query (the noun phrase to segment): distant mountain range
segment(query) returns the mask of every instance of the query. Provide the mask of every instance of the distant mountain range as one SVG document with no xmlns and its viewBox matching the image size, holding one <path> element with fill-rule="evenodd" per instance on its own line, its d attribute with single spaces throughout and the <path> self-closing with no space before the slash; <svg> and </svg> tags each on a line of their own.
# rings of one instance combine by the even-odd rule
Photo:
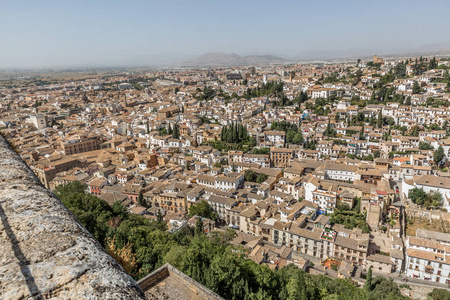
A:
<svg viewBox="0 0 450 300">
<path fill-rule="evenodd" d="M 237 54 L 233 53 L 228 54 L 223 52 L 214 52 L 210 53 L 207 53 L 198 57 L 191 59 L 180 64 L 183 66 L 232 66 L 245 65 L 257 65 L 262 64 L 281 63 L 286 61 L 284 58 L 272 55 L 253 55 L 241 56 Z"/>
<path fill-rule="evenodd" d="M 358 58 L 368 56 L 375 54 L 373 50 L 365 49 L 344 49 L 346 50 L 338 49 L 331 49 L 327 50 L 304 51 L 299 53 L 292 57 L 291 60 L 298 61 L 302 61 L 323 60 L 327 61 L 329 60 L 347 58 Z"/>
</svg>

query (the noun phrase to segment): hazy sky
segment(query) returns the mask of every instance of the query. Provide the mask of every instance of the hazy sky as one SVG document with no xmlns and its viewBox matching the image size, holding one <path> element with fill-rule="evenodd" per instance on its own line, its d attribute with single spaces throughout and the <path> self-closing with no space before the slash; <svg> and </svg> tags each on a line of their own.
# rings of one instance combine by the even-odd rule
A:
<svg viewBox="0 0 450 300">
<path fill-rule="evenodd" d="M 343 0 L 274 1 L 215 0 L 191 1 L 107 0 L 100 1 L 64 0 L 55 1 L 35 0 L 0 0 L 0 69 L 14 67 L 28 68 L 41 67 L 105 65 L 122 65 L 142 59 L 153 59 L 167 57 L 180 58 L 180 55 L 198 55 L 208 52 L 234 52 L 238 54 L 260 53 L 265 54 L 270 53 L 287 57 L 311 50 L 331 50 L 366 49 L 381 53 L 393 53 L 397 51 L 414 51 L 423 46 L 450 42 L 449 0 L 408 1 L 392 0 L 387 1 Z"/>
</svg>

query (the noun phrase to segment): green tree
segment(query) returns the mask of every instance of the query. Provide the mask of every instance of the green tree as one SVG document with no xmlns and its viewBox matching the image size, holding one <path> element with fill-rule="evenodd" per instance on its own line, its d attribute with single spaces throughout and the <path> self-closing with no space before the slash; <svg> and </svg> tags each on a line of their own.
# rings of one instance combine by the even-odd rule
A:
<svg viewBox="0 0 450 300">
<path fill-rule="evenodd" d="M 78 181 L 74 181 L 72 182 L 64 185 L 60 185 L 55 188 L 55 194 L 58 198 L 62 200 L 65 199 L 73 194 L 84 194 L 85 190 L 87 189 L 87 185 L 86 184 L 82 184 Z"/>
<path fill-rule="evenodd" d="M 429 69 L 436 69 L 438 67 L 438 63 L 435 57 L 433 57 L 429 62 L 428 70 Z"/>
<path fill-rule="evenodd" d="M 166 224 L 165 223 L 164 219 L 160 210 L 158 208 L 157 215 L 157 223 L 162 227 L 164 227 L 162 226 Z"/>
<path fill-rule="evenodd" d="M 267 180 L 268 176 L 268 175 L 261 173 L 260 173 L 257 175 L 256 182 L 260 184 Z"/>
<path fill-rule="evenodd" d="M 142 192 L 140 192 L 138 198 L 138 204 L 142 206 L 147 208 L 148 206 L 147 202 L 144 199 Z"/>
<path fill-rule="evenodd" d="M 425 142 L 420 142 L 419 145 L 419 149 L 422 150 L 434 150 L 434 148 L 430 143 L 423 141 Z"/>
<path fill-rule="evenodd" d="M 301 132 L 300 131 L 296 133 L 293 138 L 291 142 L 294 144 L 299 144 L 303 143 L 303 136 Z"/>
<path fill-rule="evenodd" d="M 439 146 L 437 150 L 434 152 L 433 159 L 436 164 L 439 164 L 445 157 L 444 150 L 442 146 Z"/>
<path fill-rule="evenodd" d="M 366 281 L 364 285 L 364 289 L 368 292 L 370 292 L 372 289 L 372 266 L 370 266 L 366 276 Z"/>
<path fill-rule="evenodd" d="M 174 124 L 173 132 L 172 133 L 172 137 L 175 139 L 179 139 L 180 137 L 179 131 L 179 127 L 178 124 Z"/>
<path fill-rule="evenodd" d="M 404 299 L 395 283 L 385 278 L 373 277 L 370 292 L 360 289 L 349 280 L 333 279 L 320 275 L 311 275 L 291 264 L 274 271 L 265 265 L 260 265 L 247 258 L 241 248 L 228 244 L 236 234 L 230 229 L 223 233 L 204 234 L 201 217 L 194 227 L 186 226 L 174 233 L 167 232 L 167 228 L 160 223 L 164 222 L 160 213 L 157 217 L 158 221 L 153 221 L 139 215 L 131 214 L 118 202 L 111 207 L 103 201 L 94 196 L 85 194 L 78 184 L 74 184 L 71 188 L 58 188 L 63 202 L 96 238 L 108 237 L 108 249 L 127 249 L 133 259 L 133 264 L 127 263 L 128 259 L 118 259 L 128 271 L 137 280 L 168 262 L 184 273 L 226 299 L 242 299 L 246 300 L 263 299 L 319 299 L 323 300 L 352 299 L 372 300 L 391 299 L 397 300 Z M 341 211 L 340 216 L 353 214 L 352 218 L 359 218 L 357 207 L 352 211 Z M 99 240 L 102 244 L 105 240 Z M 433 293 L 439 295 L 439 291 Z"/>
<path fill-rule="evenodd" d="M 245 181 L 253 182 L 257 182 L 256 181 L 258 174 L 258 173 L 252 170 L 248 169 L 247 169 L 244 174 L 244 177 Z"/>
<path fill-rule="evenodd" d="M 408 196 L 415 204 L 422 205 L 426 202 L 427 198 L 427 194 L 423 189 L 415 188 L 414 188 L 409 191 Z"/>
<path fill-rule="evenodd" d="M 450 298 L 450 291 L 449 291 L 445 289 L 434 288 L 428 295 L 431 299 L 432 300 L 449 300 Z"/>
<path fill-rule="evenodd" d="M 364 140 L 365 139 L 364 132 L 364 124 L 363 122 L 359 137 L 360 140 Z"/>
<path fill-rule="evenodd" d="M 377 126 L 378 128 L 382 128 L 383 124 L 383 121 L 382 110 L 380 109 L 377 120 Z"/>
<path fill-rule="evenodd" d="M 196 222 L 195 231 L 195 236 L 203 235 L 204 233 L 204 226 L 203 221 L 201 217 L 198 217 Z"/>
<path fill-rule="evenodd" d="M 411 104 L 411 96 L 409 96 L 406 98 L 405 105 L 410 106 Z"/>
<path fill-rule="evenodd" d="M 325 133 L 326 136 L 331 136 L 332 130 L 330 120 L 330 118 L 328 118 L 328 122 L 327 127 Z"/>
<path fill-rule="evenodd" d="M 417 81 L 415 81 L 413 85 L 412 92 L 414 94 L 418 94 L 422 92 L 422 88 L 421 87 Z"/>
<path fill-rule="evenodd" d="M 415 137 L 418 137 L 420 133 L 420 129 L 419 126 L 415 125 L 413 128 L 412 134 L 411 135 Z"/>
<path fill-rule="evenodd" d="M 205 200 L 203 200 L 198 203 L 190 206 L 188 215 L 189 217 L 198 216 L 203 218 L 207 218 L 216 221 L 218 217 L 217 213 L 213 210 Z"/>
</svg>

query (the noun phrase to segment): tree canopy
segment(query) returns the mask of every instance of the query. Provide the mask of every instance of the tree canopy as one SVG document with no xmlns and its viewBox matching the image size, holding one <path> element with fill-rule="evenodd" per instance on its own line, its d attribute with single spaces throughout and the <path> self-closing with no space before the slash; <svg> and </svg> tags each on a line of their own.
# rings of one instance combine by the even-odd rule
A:
<svg viewBox="0 0 450 300">
<path fill-rule="evenodd" d="M 297 144 L 301 144 L 303 141 L 303 136 L 301 132 L 295 124 L 286 121 L 282 121 L 278 122 L 276 121 L 271 124 L 271 125 L 270 129 L 273 130 L 284 131 L 286 135 L 286 142 L 288 143 Z"/>
<path fill-rule="evenodd" d="M 126 271 L 136 279 L 140 279 L 165 263 L 169 263 L 184 273 L 226 299 L 240 299 L 249 300 L 258 299 L 289 300 L 300 299 L 349 300 L 354 299 L 371 300 L 392 299 L 397 300 L 404 299 L 394 281 L 379 277 L 372 278 L 370 291 L 358 288 L 352 281 L 345 279 L 333 279 L 320 275 L 311 275 L 291 264 L 275 271 L 265 265 L 260 265 L 246 258 L 242 249 L 235 248 L 227 242 L 235 235 L 229 231 L 205 234 L 201 228 L 201 218 L 196 229 L 186 226 L 174 233 L 167 232 L 161 217 L 156 221 L 151 221 L 142 216 L 131 214 L 118 202 L 111 206 L 99 198 L 84 193 L 85 187 L 75 182 L 55 189 L 57 194 L 66 206 L 93 235 L 106 247 L 107 251 L 121 263 Z M 199 211 L 206 205 L 200 203 L 195 207 Z"/>
<path fill-rule="evenodd" d="M 212 209 L 206 201 L 203 200 L 196 204 L 194 204 L 189 208 L 189 212 L 188 217 L 199 216 L 204 218 L 208 218 L 212 220 L 217 220 L 218 216 L 216 212 Z"/>
<path fill-rule="evenodd" d="M 442 146 L 439 146 L 437 150 L 434 152 L 433 159 L 436 164 L 442 163 L 441 162 L 445 157 L 444 150 Z"/>
<path fill-rule="evenodd" d="M 234 122 L 230 124 L 232 125 L 222 127 L 221 137 L 221 141 L 229 143 L 242 143 L 248 141 L 250 138 L 247 132 L 247 127 L 243 125 L 240 123 L 234 123 Z"/>
<path fill-rule="evenodd" d="M 244 177 L 245 181 L 260 183 L 263 183 L 268 177 L 268 175 L 262 173 L 258 173 L 252 170 L 248 169 L 247 169 L 244 174 Z"/>
<path fill-rule="evenodd" d="M 414 188 L 409 191 L 408 196 L 413 202 L 414 203 L 419 205 L 423 205 L 426 207 L 435 206 L 441 206 L 443 201 L 443 197 L 441 193 L 437 191 L 431 194 L 427 194 L 423 189 L 415 188 Z"/>
</svg>

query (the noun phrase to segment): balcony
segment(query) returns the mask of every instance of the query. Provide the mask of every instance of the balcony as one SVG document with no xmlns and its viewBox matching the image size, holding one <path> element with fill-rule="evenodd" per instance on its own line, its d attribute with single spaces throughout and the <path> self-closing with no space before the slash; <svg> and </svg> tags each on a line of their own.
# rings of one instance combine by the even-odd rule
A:
<svg viewBox="0 0 450 300">
<path fill-rule="evenodd" d="M 430 266 L 425 266 L 425 273 L 432 274 L 434 273 L 434 268 Z"/>
</svg>

